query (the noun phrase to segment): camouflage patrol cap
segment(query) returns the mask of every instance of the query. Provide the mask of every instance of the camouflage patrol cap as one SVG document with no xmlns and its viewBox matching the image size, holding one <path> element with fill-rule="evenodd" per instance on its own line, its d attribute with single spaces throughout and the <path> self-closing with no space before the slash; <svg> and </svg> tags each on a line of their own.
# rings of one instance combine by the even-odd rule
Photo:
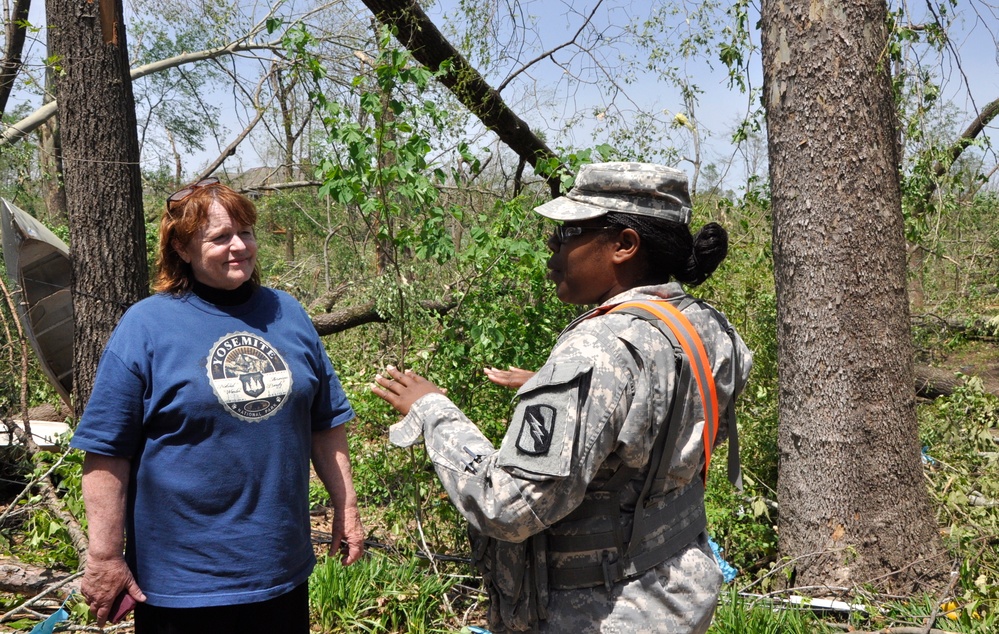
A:
<svg viewBox="0 0 999 634">
<path fill-rule="evenodd" d="M 649 216 L 689 224 L 691 216 L 691 205 L 686 174 L 680 170 L 656 164 L 631 162 L 608 162 L 584 165 L 580 169 L 573 187 L 567 194 L 535 208 L 536 213 L 551 219 L 562 221 L 577 221 L 597 218 L 612 212 Z"/>
</svg>

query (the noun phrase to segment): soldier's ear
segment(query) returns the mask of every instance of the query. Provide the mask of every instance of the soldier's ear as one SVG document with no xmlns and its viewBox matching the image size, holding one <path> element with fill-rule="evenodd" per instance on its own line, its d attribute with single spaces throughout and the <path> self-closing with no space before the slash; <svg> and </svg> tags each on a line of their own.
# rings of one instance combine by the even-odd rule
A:
<svg viewBox="0 0 999 634">
<path fill-rule="evenodd" d="M 613 240 L 614 244 L 614 251 L 612 255 L 612 262 L 615 264 L 622 264 L 634 258 L 637 254 L 641 244 L 641 239 L 638 233 L 634 229 L 628 228 L 623 228 Z"/>
</svg>

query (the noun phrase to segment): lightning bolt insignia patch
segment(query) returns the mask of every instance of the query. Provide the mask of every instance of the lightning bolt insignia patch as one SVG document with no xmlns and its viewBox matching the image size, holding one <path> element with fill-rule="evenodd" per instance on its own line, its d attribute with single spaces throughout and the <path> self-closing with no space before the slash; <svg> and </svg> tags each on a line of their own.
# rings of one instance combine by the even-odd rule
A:
<svg viewBox="0 0 999 634">
<path fill-rule="evenodd" d="M 556 409 L 549 405 L 538 404 L 526 406 L 517 443 L 518 450 L 531 455 L 546 455 L 551 447 L 556 417 Z"/>
</svg>

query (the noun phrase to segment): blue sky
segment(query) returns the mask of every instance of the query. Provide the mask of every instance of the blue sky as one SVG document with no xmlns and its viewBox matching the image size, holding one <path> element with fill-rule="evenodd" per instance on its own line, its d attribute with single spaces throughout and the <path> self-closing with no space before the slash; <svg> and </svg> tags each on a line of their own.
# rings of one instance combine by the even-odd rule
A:
<svg viewBox="0 0 999 634">
<path fill-rule="evenodd" d="M 676 86 L 645 73 L 626 84 L 622 59 L 643 64 L 647 55 L 623 39 L 626 25 L 649 15 L 651 8 L 665 4 L 659 0 L 478 0 L 492 12 L 474 23 L 472 42 L 489 42 L 498 37 L 510 53 L 487 74 L 488 81 L 497 88 L 527 61 L 568 41 L 595 7 L 594 24 L 599 26 L 582 34 L 593 46 L 567 47 L 518 74 L 502 92 L 513 109 L 554 145 L 593 146 L 592 133 L 606 123 L 605 117 L 617 114 L 623 117 L 641 110 L 656 115 L 644 135 L 664 135 L 662 143 L 676 146 L 679 166 L 689 170 L 694 148 L 692 130 L 674 122 L 678 112 L 693 119 Z M 999 61 L 995 42 L 999 24 L 995 8 L 964 1 L 952 10 L 957 17 L 951 31 L 952 43 L 942 61 L 928 54 L 922 63 L 944 82 L 943 97 L 960 112 L 957 128 L 963 129 L 984 105 L 999 97 Z M 679 74 L 701 90 L 696 111 L 702 163 L 734 164 L 726 185 L 737 189 L 747 168 L 729 141 L 732 129 L 759 101 L 729 87 L 724 66 L 713 56 L 691 58 L 679 64 Z M 698 28 L 694 4 L 670 2 L 679 12 L 654 31 L 667 51 Z M 441 0 L 428 12 L 448 37 L 464 26 L 456 20 L 460 0 Z M 762 85 L 759 53 L 748 60 L 750 87 L 758 88 Z M 249 147 L 240 149 L 240 164 L 245 168 L 260 165 L 264 160 Z M 216 156 L 218 149 L 211 143 L 204 153 L 190 158 L 189 165 L 205 164 Z M 754 8 L 750 7 L 751 40 L 759 45 Z M 34 2 L 31 21 L 40 23 L 44 5 Z M 243 125 L 232 115 L 226 126 L 235 134 Z M 37 101 L 37 96 L 15 95 L 11 102 Z M 357 5 L 357 19 L 367 19 L 366 9 Z M 224 89 L 219 99 L 232 99 L 231 89 Z M 999 143 L 994 123 L 987 133 Z M 516 38 L 511 23 L 523 27 Z M 40 55 L 41 43 L 32 47 L 33 54 Z M 606 74 L 595 72 L 602 66 Z"/>
<path fill-rule="evenodd" d="M 522 66 L 523 60 L 532 60 L 570 40 L 596 6 L 592 30 L 582 36 L 600 31 L 599 39 L 588 38 L 600 47 L 592 58 L 587 58 L 582 47 L 565 47 L 522 73 L 502 92 L 515 108 L 530 96 L 540 95 L 542 104 L 519 113 L 547 137 L 587 146 L 589 134 L 600 127 L 599 119 L 609 103 L 659 113 L 669 141 L 678 147 L 681 157 L 693 156 L 692 136 L 689 129 L 671 124 L 677 112 L 692 118 L 677 87 L 646 73 L 627 86 L 617 77 L 604 77 L 589 85 L 568 79 L 576 73 L 592 77 L 599 64 L 618 65 L 617 55 L 643 64 L 648 53 L 621 39 L 627 23 L 648 18 L 652 8 L 665 4 L 656 0 L 589 0 L 582 2 L 539 0 L 483 2 L 495 10 L 472 27 L 502 41 L 515 52 L 487 77 L 495 87 Z M 959 113 L 955 128 L 963 130 L 984 105 L 999 97 L 999 64 L 995 43 L 999 21 L 993 9 L 981 4 L 964 3 L 954 9 L 956 17 L 951 29 L 952 42 L 943 56 L 924 53 L 919 63 L 942 82 L 942 95 Z M 729 86 L 725 68 L 715 53 L 676 61 L 678 73 L 703 91 L 697 100 L 696 120 L 700 136 L 702 163 L 733 164 L 729 186 L 737 188 L 744 175 L 745 161 L 733 160 L 732 130 L 760 101 Z M 669 3 L 678 12 L 658 28 L 663 47 L 675 49 L 684 36 L 697 28 L 697 4 Z M 428 11 L 433 19 L 445 32 L 460 13 L 458 0 L 443 0 Z M 762 86 L 761 59 L 758 50 L 746 63 L 750 88 Z M 756 7 L 749 6 L 752 44 L 759 46 Z M 561 128 L 570 117 L 582 113 L 569 135 Z M 511 37 L 511 22 L 523 27 L 519 38 Z M 987 132 L 993 141 L 999 141 L 994 123 Z M 723 11 L 722 22 L 715 25 L 716 30 L 725 27 Z M 680 166 L 690 170 L 690 163 L 680 160 Z M 927 18 L 919 13 L 912 19 L 921 21 Z"/>
</svg>

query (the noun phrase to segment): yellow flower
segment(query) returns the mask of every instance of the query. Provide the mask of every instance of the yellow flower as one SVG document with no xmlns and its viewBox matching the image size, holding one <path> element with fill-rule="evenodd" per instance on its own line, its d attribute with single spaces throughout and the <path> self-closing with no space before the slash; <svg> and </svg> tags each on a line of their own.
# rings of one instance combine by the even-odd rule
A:
<svg viewBox="0 0 999 634">
<path fill-rule="evenodd" d="M 948 618 L 952 620 L 958 620 L 960 614 L 959 605 L 953 601 L 949 601 L 943 604 L 940 608 L 944 611 L 944 615 Z"/>
</svg>

